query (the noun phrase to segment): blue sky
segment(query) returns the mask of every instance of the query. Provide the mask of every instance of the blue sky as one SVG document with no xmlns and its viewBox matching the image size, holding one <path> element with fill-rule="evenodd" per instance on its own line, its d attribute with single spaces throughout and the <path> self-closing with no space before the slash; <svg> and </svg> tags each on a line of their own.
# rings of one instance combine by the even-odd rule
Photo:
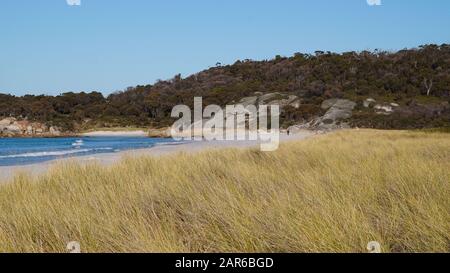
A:
<svg viewBox="0 0 450 273">
<path fill-rule="evenodd" d="M 382 0 L 382 6 L 369 6 L 366 0 L 157 0 L 81 0 L 81 6 L 68 6 L 65 0 L 2 0 L 0 4 L 0 93 L 26 94 L 57 94 L 68 91 L 100 91 L 106 94 L 114 91 L 141 84 L 151 84 L 158 79 L 167 79 L 178 73 L 186 76 L 212 66 L 218 61 L 228 65 L 239 59 L 269 59 L 278 54 L 288 56 L 296 52 L 313 52 L 317 50 L 343 51 L 382 48 L 390 51 L 430 43 L 450 43 L 450 0 Z"/>
</svg>

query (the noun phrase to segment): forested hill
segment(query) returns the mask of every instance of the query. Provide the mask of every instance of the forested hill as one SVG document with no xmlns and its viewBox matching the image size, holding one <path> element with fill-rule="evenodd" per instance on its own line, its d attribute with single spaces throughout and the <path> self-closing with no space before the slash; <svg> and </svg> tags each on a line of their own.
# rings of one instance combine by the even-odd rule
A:
<svg viewBox="0 0 450 273">
<path fill-rule="evenodd" d="M 218 62 L 217 66 L 185 78 L 178 75 L 172 79 L 158 82 L 152 85 L 134 87 L 105 97 L 100 93 L 65 93 L 58 96 L 28 96 L 18 97 L 0 93 L 0 118 L 14 117 L 20 120 L 36 121 L 73 131 L 98 127 L 135 126 L 157 127 L 171 124 L 170 114 L 173 106 L 180 104 L 193 105 L 193 96 L 202 96 L 205 104 L 216 104 L 223 105 L 240 101 L 246 97 L 262 96 L 275 93 L 279 100 L 290 98 L 297 98 L 296 104 L 290 104 L 283 107 L 282 122 L 284 126 L 304 123 L 317 116 L 325 114 L 321 105 L 324 100 L 335 98 L 347 99 L 357 103 L 353 117 L 349 118 L 349 123 L 355 126 L 385 128 L 411 128 L 449 126 L 450 120 L 449 102 L 450 98 L 450 45 L 423 45 L 417 49 L 403 50 L 393 53 L 384 51 L 366 52 L 350 52 L 339 54 L 318 51 L 314 54 L 296 54 L 290 58 L 278 56 L 271 60 L 262 61 L 242 60 L 232 65 L 222 66 Z M 388 114 L 381 114 L 375 108 L 363 106 L 367 99 L 384 104 L 398 105 L 398 110 Z"/>
</svg>

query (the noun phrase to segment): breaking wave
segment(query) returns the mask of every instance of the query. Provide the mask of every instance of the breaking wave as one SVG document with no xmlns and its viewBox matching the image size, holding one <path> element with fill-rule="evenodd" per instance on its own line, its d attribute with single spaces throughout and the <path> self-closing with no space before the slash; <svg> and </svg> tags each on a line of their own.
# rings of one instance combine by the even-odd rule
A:
<svg viewBox="0 0 450 273">
<path fill-rule="evenodd" d="M 0 156 L 0 159 L 15 158 L 20 158 L 39 157 L 60 156 L 63 156 L 81 153 L 86 153 L 98 151 L 114 150 L 111 148 L 99 148 L 97 149 L 78 149 L 74 150 L 54 151 L 36 152 L 10 155 Z"/>
</svg>

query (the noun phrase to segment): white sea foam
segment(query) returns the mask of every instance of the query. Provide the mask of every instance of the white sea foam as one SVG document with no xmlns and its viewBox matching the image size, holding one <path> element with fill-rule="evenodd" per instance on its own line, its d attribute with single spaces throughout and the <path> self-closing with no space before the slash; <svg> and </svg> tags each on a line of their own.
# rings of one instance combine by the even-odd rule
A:
<svg viewBox="0 0 450 273">
<path fill-rule="evenodd" d="M 79 140 L 75 141 L 73 144 L 72 142 L 72 146 L 76 147 L 80 148 L 78 147 L 84 146 L 84 141 L 82 140 Z"/>
<path fill-rule="evenodd" d="M 37 157 L 56 156 L 60 156 L 81 153 L 93 151 L 90 149 L 80 149 L 78 150 L 72 150 L 58 151 L 40 152 L 30 153 L 18 154 L 12 155 L 0 156 L 0 159 L 9 158 L 31 157 Z"/>
<path fill-rule="evenodd" d="M 39 157 L 60 156 L 70 155 L 74 154 L 83 153 L 87 153 L 95 151 L 99 151 L 114 150 L 111 148 L 98 148 L 96 149 L 78 149 L 74 150 L 54 151 L 50 151 L 40 152 L 28 153 L 18 154 L 12 155 L 0 156 L 0 159 L 15 158 L 22 158 Z"/>
</svg>

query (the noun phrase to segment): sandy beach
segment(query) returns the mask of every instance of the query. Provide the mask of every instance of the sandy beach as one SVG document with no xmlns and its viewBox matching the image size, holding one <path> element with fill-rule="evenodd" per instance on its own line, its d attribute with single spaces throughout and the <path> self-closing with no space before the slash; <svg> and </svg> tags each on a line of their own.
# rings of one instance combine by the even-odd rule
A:
<svg viewBox="0 0 450 273">
<path fill-rule="evenodd" d="M 171 144 L 158 145 L 147 149 L 131 150 L 114 153 L 97 154 L 93 155 L 67 158 L 49 161 L 41 163 L 21 166 L 0 166 L 0 183 L 5 183 L 9 181 L 19 174 L 23 173 L 34 177 L 43 174 L 50 168 L 56 164 L 63 162 L 70 162 L 72 161 L 83 164 L 96 163 L 107 166 L 116 163 L 126 156 L 161 156 L 180 152 L 193 153 L 199 152 L 210 149 L 241 148 L 257 147 L 260 143 L 256 141 L 194 141 L 190 142 L 183 142 Z M 310 131 L 302 131 L 297 134 L 291 135 L 282 134 L 280 137 L 281 142 L 300 140 L 314 136 L 317 133 Z M 95 132 L 88 135 L 91 136 L 111 136 L 111 133 L 115 134 L 112 136 L 122 136 L 125 132 Z M 139 136 L 138 132 L 126 132 L 127 136 L 131 136 L 127 133 L 134 133 L 133 136 Z"/>
<path fill-rule="evenodd" d="M 115 136 L 134 137 L 138 137 L 142 136 L 143 137 L 148 136 L 148 133 L 142 130 L 137 130 L 139 131 L 100 131 L 88 132 L 81 134 L 81 136 L 90 137 L 111 136 Z"/>
</svg>

